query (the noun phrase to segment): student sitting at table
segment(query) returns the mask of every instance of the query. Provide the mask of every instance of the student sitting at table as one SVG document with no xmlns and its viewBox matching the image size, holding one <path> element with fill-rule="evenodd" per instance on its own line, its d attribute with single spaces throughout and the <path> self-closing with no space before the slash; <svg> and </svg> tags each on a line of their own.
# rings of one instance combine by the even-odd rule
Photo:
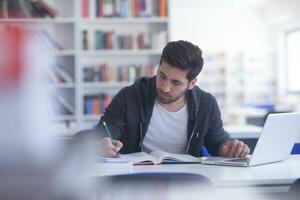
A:
<svg viewBox="0 0 300 200">
<path fill-rule="evenodd" d="M 203 67 L 202 51 L 199 47 L 187 41 L 180 40 L 168 43 L 163 50 L 156 76 L 149 78 L 144 77 L 136 80 L 134 84 L 124 88 L 115 96 L 98 123 L 96 130 L 98 138 L 102 145 L 104 155 L 114 157 L 118 152 L 123 153 L 130 153 L 143 151 L 148 153 L 154 150 L 160 150 L 175 153 L 189 154 L 198 157 L 203 155 L 200 150 L 204 145 L 212 155 L 216 155 L 230 157 L 243 157 L 249 154 L 250 149 L 246 144 L 238 140 L 231 140 L 223 128 L 220 111 L 217 103 L 214 97 L 209 93 L 199 88 L 196 84 L 198 75 Z M 107 130 L 110 132 L 114 140 L 107 137 Z"/>
</svg>

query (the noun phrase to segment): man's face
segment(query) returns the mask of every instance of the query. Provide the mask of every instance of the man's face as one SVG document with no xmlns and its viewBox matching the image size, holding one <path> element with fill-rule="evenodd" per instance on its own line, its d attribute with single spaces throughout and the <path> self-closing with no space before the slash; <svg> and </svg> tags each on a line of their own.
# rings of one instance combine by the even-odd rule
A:
<svg viewBox="0 0 300 200">
<path fill-rule="evenodd" d="M 168 64 L 164 62 L 162 62 L 162 63 L 158 69 L 157 73 L 156 82 L 156 96 L 160 103 L 165 104 L 170 104 L 179 100 L 185 97 L 186 92 L 188 89 L 192 89 L 196 82 L 196 79 L 190 81 L 186 78 L 188 72 L 179 69 L 171 66 Z"/>
</svg>

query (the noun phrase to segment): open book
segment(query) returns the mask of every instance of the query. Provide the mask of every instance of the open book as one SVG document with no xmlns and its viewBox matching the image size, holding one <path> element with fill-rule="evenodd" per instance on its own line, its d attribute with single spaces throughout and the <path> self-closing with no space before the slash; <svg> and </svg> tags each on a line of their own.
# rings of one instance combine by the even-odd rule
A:
<svg viewBox="0 0 300 200">
<path fill-rule="evenodd" d="M 105 162 L 109 162 L 113 163 L 120 162 L 118 163 L 126 162 L 130 162 L 134 164 L 132 165 L 140 165 L 161 164 L 169 164 L 173 163 L 176 164 L 180 163 L 184 164 L 191 163 L 201 163 L 201 159 L 192 156 L 187 154 L 178 154 L 170 153 L 162 151 L 154 151 L 149 154 L 148 154 L 144 152 L 140 152 L 128 154 L 120 154 L 120 158 L 112 158 L 102 157 L 101 156 L 100 161 Z"/>
</svg>

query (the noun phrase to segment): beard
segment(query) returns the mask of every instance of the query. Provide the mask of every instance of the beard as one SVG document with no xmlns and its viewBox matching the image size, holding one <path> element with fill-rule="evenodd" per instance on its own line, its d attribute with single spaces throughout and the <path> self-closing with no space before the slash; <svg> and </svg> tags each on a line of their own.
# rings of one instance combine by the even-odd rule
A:
<svg viewBox="0 0 300 200">
<path fill-rule="evenodd" d="M 170 104 L 177 101 L 178 100 L 184 96 L 185 96 L 188 90 L 187 88 L 184 92 L 183 92 L 175 96 L 173 96 L 167 93 L 165 93 L 159 89 L 157 89 L 156 93 L 158 94 L 156 95 L 159 102 L 163 104 Z"/>
</svg>

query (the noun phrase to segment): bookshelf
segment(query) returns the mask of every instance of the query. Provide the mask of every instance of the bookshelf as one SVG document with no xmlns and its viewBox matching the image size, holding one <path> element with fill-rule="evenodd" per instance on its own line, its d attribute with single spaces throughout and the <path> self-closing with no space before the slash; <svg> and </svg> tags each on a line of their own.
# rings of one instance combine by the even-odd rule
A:
<svg viewBox="0 0 300 200">
<path fill-rule="evenodd" d="M 199 82 L 198 83 L 200 87 L 214 95 L 219 105 L 222 115 L 223 123 L 241 123 L 230 116 L 242 115 L 241 110 L 246 110 L 250 109 L 255 110 L 260 116 L 268 109 L 274 105 L 275 101 L 276 86 L 275 82 L 274 65 L 271 64 L 271 55 L 266 54 L 256 55 L 247 55 L 241 52 L 240 53 L 208 52 L 204 57 L 204 67 L 198 78 Z M 262 109 L 261 112 L 256 109 Z"/>
<path fill-rule="evenodd" d="M 161 2 L 166 4 L 165 0 L 148 0 L 128 1 L 126 0 L 116 1 L 117 3 L 125 3 L 125 6 L 113 5 L 111 1 L 103 1 L 110 5 L 103 5 L 104 10 L 102 12 L 96 9 L 97 5 L 97 1 L 93 1 L 79 0 L 79 7 L 78 29 L 80 37 L 79 52 L 78 92 L 79 90 L 78 98 L 79 114 L 78 119 L 81 127 L 91 127 L 97 123 L 107 103 L 104 96 L 108 96 L 108 101 L 122 88 L 131 84 L 137 78 L 141 76 L 149 76 L 153 75 L 157 66 L 163 48 L 167 42 L 168 38 L 168 23 L 167 10 L 161 11 L 155 10 L 154 6 Z M 133 2 L 142 4 L 146 2 L 143 13 L 141 6 L 133 5 Z M 93 106 L 101 110 L 97 112 L 93 111 Z"/>
<path fill-rule="evenodd" d="M 54 10 L 56 16 L 25 16 L 21 17 L 15 16 L 1 15 L 0 25 L 7 24 L 23 25 L 35 31 L 43 32 L 54 47 L 48 54 L 55 58 L 51 65 L 51 69 L 47 71 L 47 82 L 45 86 L 52 96 L 50 110 L 53 129 L 58 134 L 71 134 L 78 130 L 91 127 L 97 123 L 105 107 L 113 97 L 120 89 L 133 83 L 134 80 L 140 76 L 150 76 L 154 74 L 163 48 L 167 42 L 168 38 L 169 21 L 167 15 L 167 0 L 59 0 L 41 0 Z M 90 67 L 92 76 L 88 79 L 86 73 Z M 98 68 L 105 64 L 105 73 Z M 12 0 L 19 4 L 19 0 Z M 5 3 L 11 0 L 4 0 Z"/>
<path fill-rule="evenodd" d="M 223 53 L 210 53 L 206 55 L 204 55 L 204 67 L 202 71 L 199 75 L 199 86 L 207 91 L 208 91 L 213 94 L 217 101 L 221 110 L 225 109 L 226 105 L 225 101 L 227 94 L 226 96 L 225 88 L 226 82 L 227 66 L 226 55 Z"/>
</svg>

